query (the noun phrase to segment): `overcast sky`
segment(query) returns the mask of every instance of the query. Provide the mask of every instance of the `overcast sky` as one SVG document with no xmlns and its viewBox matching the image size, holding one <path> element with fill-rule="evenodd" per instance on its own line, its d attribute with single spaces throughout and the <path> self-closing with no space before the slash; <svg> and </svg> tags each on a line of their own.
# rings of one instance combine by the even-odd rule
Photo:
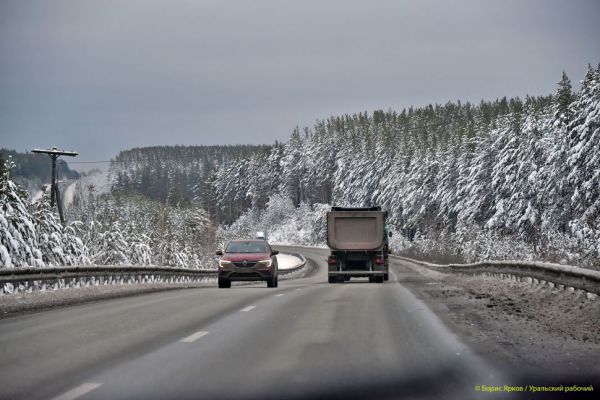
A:
<svg viewBox="0 0 600 400">
<path fill-rule="evenodd" d="M 574 83 L 582 79 L 588 64 L 597 65 L 600 60 L 600 0 L 490 1 L 324 1 L 129 0 L 99 1 L 71 0 L 0 0 L 0 146 L 22 151 L 36 147 L 56 147 L 80 151 L 79 161 L 110 159 L 121 149 L 158 144 L 224 144 L 285 142 L 295 126 L 311 126 L 316 119 L 346 113 L 440 103 L 456 100 L 478 102 L 482 99 L 552 93 L 564 68 Z"/>
</svg>

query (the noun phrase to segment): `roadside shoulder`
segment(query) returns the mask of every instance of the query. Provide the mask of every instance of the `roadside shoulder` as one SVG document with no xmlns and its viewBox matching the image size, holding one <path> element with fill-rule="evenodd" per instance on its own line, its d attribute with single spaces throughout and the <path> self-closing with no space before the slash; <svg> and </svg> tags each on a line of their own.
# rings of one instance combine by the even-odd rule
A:
<svg viewBox="0 0 600 400">
<path fill-rule="evenodd" d="M 205 282 L 201 283 L 179 283 L 169 284 L 159 283 L 153 284 L 149 283 L 139 284 L 115 285 L 88 286 L 77 288 L 40 291 L 29 293 L 7 294 L 0 296 L 0 319 L 15 315 L 32 312 L 41 311 L 47 309 L 115 298 L 138 295 L 163 291 L 170 290 L 205 287 L 214 286 L 214 284 Z"/>
<path fill-rule="evenodd" d="M 520 282 L 491 277 L 440 273 L 403 260 L 395 260 L 394 264 L 399 281 L 422 300 L 453 330 L 458 334 L 479 353 L 505 367 L 515 367 L 537 373 L 544 371 L 551 373 L 567 369 L 574 373 L 582 372 L 595 374 L 600 377 L 600 367 L 596 361 L 600 350 L 600 300 L 588 298 L 582 292 L 560 291 Z"/>
</svg>

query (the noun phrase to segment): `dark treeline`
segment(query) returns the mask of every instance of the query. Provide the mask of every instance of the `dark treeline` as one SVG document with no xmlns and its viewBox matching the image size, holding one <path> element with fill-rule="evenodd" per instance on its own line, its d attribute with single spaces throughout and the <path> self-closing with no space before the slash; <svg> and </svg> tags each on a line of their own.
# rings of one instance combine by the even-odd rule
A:
<svg viewBox="0 0 600 400">
<path fill-rule="evenodd" d="M 176 204 L 188 204 L 194 202 L 209 210 L 212 205 L 212 196 L 207 185 L 210 176 L 219 166 L 229 160 L 246 157 L 267 146 L 245 145 L 236 145 L 232 146 L 160 146 L 137 148 L 120 152 L 115 159 L 109 170 L 109 175 L 113 191 L 132 191 L 140 193 L 154 200 Z"/>
</svg>

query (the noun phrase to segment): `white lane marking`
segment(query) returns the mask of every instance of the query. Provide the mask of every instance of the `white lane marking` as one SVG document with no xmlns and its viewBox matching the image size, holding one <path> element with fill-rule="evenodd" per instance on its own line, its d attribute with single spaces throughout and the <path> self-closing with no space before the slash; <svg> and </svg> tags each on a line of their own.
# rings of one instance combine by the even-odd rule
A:
<svg viewBox="0 0 600 400">
<path fill-rule="evenodd" d="M 275 297 L 280 297 L 285 295 L 282 293 L 278 294 L 276 294 Z"/>
<path fill-rule="evenodd" d="M 300 288 L 296 288 L 298 289 L 295 289 L 295 291 L 299 291 L 303 289 Z"/>
<path fill-rule="evenodd" d="M 255 308 L 257 306 L 248 306 L 240 310 L 242 312 L 248 312 Z"/>
<path fill-rule="evenodd" d="M 96 389 L 102 385 L 101 383 L 88 382 L 81 385 L 69 391 L 64 393 L 61 395 L 54 398 L 53 400 L 73 400 L 78 398 Z"/>
<path fill-rule="evenodd" d="M 181 342 L 190 343 L 191 343 L 199 339 L 204 336 L 208 335 L 211 332 L 205 331 L 199 331 L 185 338 L 180 340 Z"/>
</svg>

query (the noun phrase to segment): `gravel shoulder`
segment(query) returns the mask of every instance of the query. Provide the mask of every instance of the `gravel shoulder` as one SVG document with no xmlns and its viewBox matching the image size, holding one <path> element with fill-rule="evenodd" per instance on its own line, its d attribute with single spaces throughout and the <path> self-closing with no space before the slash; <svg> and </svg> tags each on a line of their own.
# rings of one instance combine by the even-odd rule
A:
<svg viewBox="0 0 600 400">
<path fill-rule="evenodd" d="M 399 282 L 424 301 L 438 316 L 479 354 L 505 370 L 517 370 L 521 373 L 532 376 L 557 376 L 584 377 L 600 384 L 600 298 L 589 299 L 585 293 L 555 290 L 546 287 L 492 277 L 446 274 L 430 270 L 413 263 L 395 261 L 400 267 L 395 269 Z"/>
</svg>

